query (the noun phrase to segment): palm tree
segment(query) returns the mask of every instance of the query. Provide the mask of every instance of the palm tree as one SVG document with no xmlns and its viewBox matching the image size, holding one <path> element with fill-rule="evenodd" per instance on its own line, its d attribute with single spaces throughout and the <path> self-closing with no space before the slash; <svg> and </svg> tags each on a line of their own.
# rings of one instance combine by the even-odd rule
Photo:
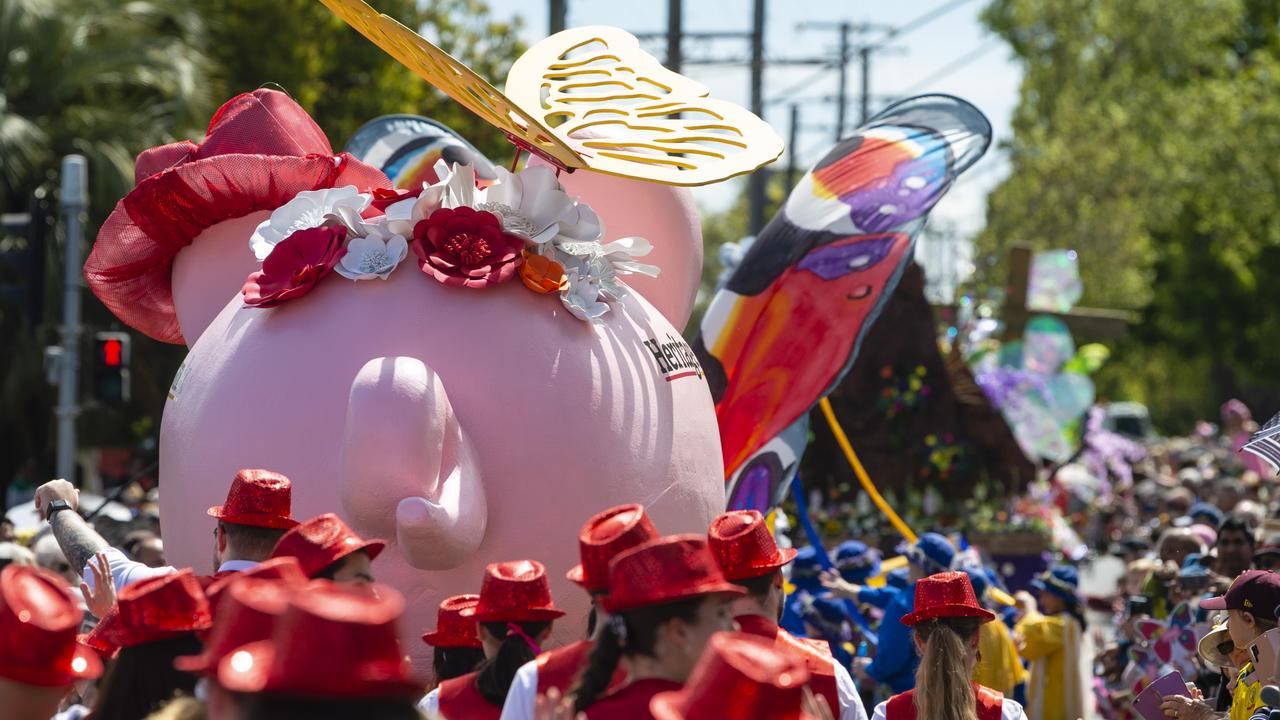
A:
<svg viewBox="0 0 1280 720">
<path fill-rule="evenodd" d="M 60 156 L 77 151 L 89 159 L 94 218 L 98 218 L 133 185 L 133 157 L 143 148 L 183 136 L 209 116 L 213 101 L 206 80 L 209 64 L 201 48 L 201 16 L 180 0 L 0 0 L 0 202 L 6 208 L 25 209 L 25 199 L 34 189 L 49 182 Z"/>
<path fill-rule="evenodd" d="M 24 212 L 33 193 L 55 193 L 60 156 L 76 152 L 88 157 L 90 184 L 90 235 L 117 200 L 133 186 L 133 159 L 138 151 L 180 137 L 199 137 L 215 103 L 207 79 L 210 64 L 203 50 L 202 18 L 183 0 L 0 0 L 0 212 Z M 38 479 L 48 472 L 52 438 L 51 393 L 43 378 L 41 348 L 57 341 L 52 321 L 62 285 L 58 252 L 48 252 L 33 263 L 46 273 L 46 323 L 30 328 L 19 311 L 0 302 L 0 475 L 0 497 L 17 469 Z M 86 295 L 86 322 L 107 322 L 109 315 Z M 0 235 L 0 253 L 25 250 L 24 240 Z"/>
</svg>

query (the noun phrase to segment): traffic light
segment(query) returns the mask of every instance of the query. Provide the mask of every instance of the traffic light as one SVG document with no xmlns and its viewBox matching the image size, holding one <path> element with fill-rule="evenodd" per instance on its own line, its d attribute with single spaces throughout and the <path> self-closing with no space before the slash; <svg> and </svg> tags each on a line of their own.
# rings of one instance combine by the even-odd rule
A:
<svg viewBox="0 0 1280 720">
<path fill-rule="evenodd" d="M 128 402 L 130 393 L 130 336 L 123 332 L 98 332 L 94 334 L 93 360 L 93 393 L 96 400 L 104 404 L 119 404 Z"/>
</svg>

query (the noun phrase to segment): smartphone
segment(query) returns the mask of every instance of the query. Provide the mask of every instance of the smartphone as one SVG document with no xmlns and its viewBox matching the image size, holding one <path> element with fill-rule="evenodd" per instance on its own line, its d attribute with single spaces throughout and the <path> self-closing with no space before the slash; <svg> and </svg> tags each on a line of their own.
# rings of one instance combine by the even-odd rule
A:
<svg viewBox="0 0 1280 720">
<path fill-rule="evenodd" d="M 1146 596 L 1137 595 L 1131 596 L 1127 599 L 1127 615 L 1131 617 L 1143 616 L 1147 616 L 1151 615 L 1152 609 L 1152 599 Z"/>
<path fill-rule="evenodd" d="M 1249 647 L 1250 657 L 1255 669 L 1255 676 L 1265 684 L 1270 684 L 1274 678 L 1277 665 L 1277 654 L 1280 650 L 1280 628 L 1273 628 L 1257 638 Z"/>
</svg>

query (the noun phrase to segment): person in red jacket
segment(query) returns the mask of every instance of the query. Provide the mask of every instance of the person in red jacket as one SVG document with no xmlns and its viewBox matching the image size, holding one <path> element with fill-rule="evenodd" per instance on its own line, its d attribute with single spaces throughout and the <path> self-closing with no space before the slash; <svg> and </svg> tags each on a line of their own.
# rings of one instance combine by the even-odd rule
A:
<svg viewBox="0 0 1280 720">
<path fill-rule="evenodd" d="M 913 629 L 913 641 L 921 658 L 917 671 L 915 688 L 897 695 L 875 707 L 872 720 L 1027 720 L 1021 704 L 1003 697 L 1001 693 L 971 681 L 977 660 L 980 625 L 995 620 L 995 615 L 980 605 L 967 574 L 962 572 L 944 572 L 916 581 L 914 611 L 902 617 L 902 623 Z"/>
<path fill-rule="evenodd" d="M 475 621 L 468 617 L 463 617 L 463 610 L 473 610 L 479 602 L 479 596 L 474 594 L 463 594 L 446 598 L 439 604 L 436 629 L 422 635 L 422 641 L 433 648 L 433 668 L 435 686 L 444 681 L 465 675 L 473 671 L 484 661 L 483 646 L 477 633 Z"/>
<path fill-rule="evenodd" d="M 534 720 L 537 697 L 554 689 L 561 695 L 568 690 L 586 663 L 589 652 L 604 625 L 600 599 L 608 592 L 608 572 L 610 560 L 623 552 L 660 536 L 641 504 L 629 504 L 610 508 L 591 517 L 581 529 L 579 538 L 581 563 L 568 571 L 567 578 L 580 586 L 591 595 L 593 606 L 588 628 L 588 639 L 543 653 L 517 671 L 502 711 L 501 720 Z M 613 681 L 618 684 L 625 680 L 625 672 L 617 672 Z"/>
<path fill-rule="evenodd" d="M 795 558 L 797 550 L 779 548 L 761 513 L 753 509 L 723 513 L 711 523 L 708 535 L 709 545 L 726 577 L 747 589 L 747 595 L 733 604 L 735 620 L 742 632 L 766 638 L 802 658 L 809 670 L 811 688 L 826 701 L 828 707 L 839 720 L 866 720 L 866 713 L 855 684 L 847 670 L 834 659 L 826 641 L 797 638 L 777 626 L 784 602 L 784 580 L 780 569 Z"/>
<path fill-rule="evenodd" d="M 652 718 L 649 701 L 658 693 L 682 688 L 713 633 L 733 629 L 730 601 L 743 595 L 743 589 L 727 581 L 708 548 L 705 537 L 694 535 L 675 535 L 652 540 L 617 556 L 609 565 L 609 593 L 602 598 L 603 609 L 610 614 L 589 656 L 587 666 L 570 692 L 575 712 L 584 712 L 588 720 L 627 720 Z M 610 691 L 617 668 L 625 661 L 627 676 L 625 684 Z"/>
<path fill-rule="evenodd" d="M 550 634 L 553 621 L 565 614 L 554 605 L 544 567 L 535 560 L 521 560 L 488 564 L 476 607 L 461 610 L 461 617 L 475 621 L 486 659 L 475 672 L 445 681 L 427 695 L 417 707 L 431 717 L 440 717 L 446 720 L 497 720 L 517 670 L 541 653 L 541 645 Z"/>
</svg>

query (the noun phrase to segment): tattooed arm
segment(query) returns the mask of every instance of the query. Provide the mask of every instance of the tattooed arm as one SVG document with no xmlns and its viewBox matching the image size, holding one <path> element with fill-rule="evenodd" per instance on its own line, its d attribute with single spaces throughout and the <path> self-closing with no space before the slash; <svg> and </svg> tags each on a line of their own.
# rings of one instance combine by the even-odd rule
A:
<svg viewBox="0 0 1280 720">
<path fill-rule="evenodd" d="M 151 568 L 129 559 L 123 552 L 109 545 L 78 512 L 79 491 L 67 481 L 59 479 L 48 482 L 37 489 L 35 501 L 38 512 L 45 518 L 50 503 L 56 500 L 65 500 L 73 510 L 56 513 L 50 520 L 52 531 L 69 564 L 81 574 L 90 590 L 94 589 L 95 577 L 88 563 L 97 553 L 105 553 L 111 572 L 112 581 L 117 590 L 129 584 L 147 578 L 174 572 L 173 568 Z"/>
</svg>

